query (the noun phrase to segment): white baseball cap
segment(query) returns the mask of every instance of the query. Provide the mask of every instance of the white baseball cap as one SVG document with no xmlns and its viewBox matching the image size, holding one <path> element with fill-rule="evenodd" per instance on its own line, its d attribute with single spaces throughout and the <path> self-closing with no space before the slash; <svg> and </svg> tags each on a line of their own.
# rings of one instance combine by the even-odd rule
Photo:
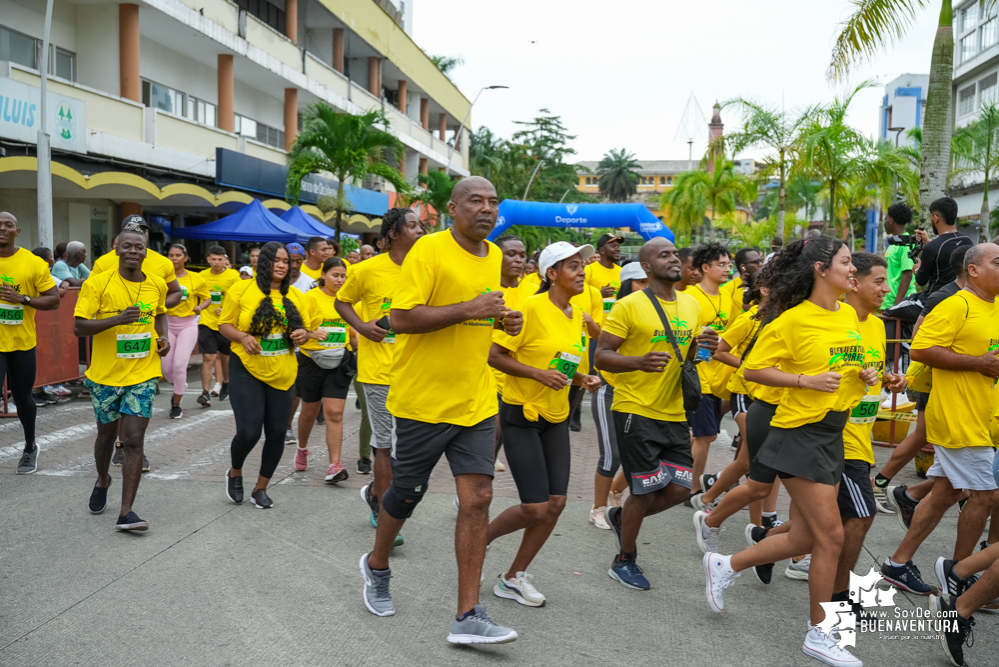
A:
<svg viewBox="0 0 999 667">
<path fill-rule="evenodd" d="M 620 279 L 622 282 L 626 280 L 647 280 L 647 273 L 641 268 L 641 263 L 636 260 L 625 265 L 621 270 Z"/>
<path fill-rule="evenodd" d="M 539 260 L 539 272 L 542 279 L 546 276 L 547 269 L 560 261 L 574 256 L 578 253 L 584 261 L 594 254 L 595 250 L 591 245 L 587 244 L 577 247 L 565 241 L 559 241 L 549 245 L 541 252 Z"/>
</svg>

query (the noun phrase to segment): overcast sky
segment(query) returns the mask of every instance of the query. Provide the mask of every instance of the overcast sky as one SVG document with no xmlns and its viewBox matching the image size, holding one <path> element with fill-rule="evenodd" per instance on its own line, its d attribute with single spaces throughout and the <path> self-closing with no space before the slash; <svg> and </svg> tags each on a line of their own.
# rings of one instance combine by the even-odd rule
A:
<svg viewBox="0 0 999 667">
<path fill-rule="evenodd" d="M 849 14 L 851 4 L 846 0 L 500 0 L 487 3 L 464 0 L 410 0 L 414 4 L 414 39 L 430 54 L 459 55 L 466 61 L 451 76 L 470 101 L 484 85 L 508 85 L 511 89 L 484 91 L 472 111 L 473 128 L 484 124 L 506 139 L 516 130 L 514 120 L 529 120 L 543 107 L 561 117 L 570 134 L 575 134 L 576 160 L 599 160 L 609 149 L 625 147 L 640 159 L 687 159 L 687 136 L 676 137 L 691 92 L 696 96 L 705 117 L 710 119 L 712 103 L 741 96 L 798 109 L 827 100 L 870 77 L 882 84 L 856 96 L 850 121 L 867 135 L 876 135 L 883 85 L 901 73 L 927 73 L 939 9 L 923 10 L 906 38 L 854 72 L 848 82 L 830 83 L 825 76 L 838 26 Z M 728 132 L 740 124 L 734 111 L 722 114 Z M 705 149 L 695 144 L 695 157 Z"/>
</svg>

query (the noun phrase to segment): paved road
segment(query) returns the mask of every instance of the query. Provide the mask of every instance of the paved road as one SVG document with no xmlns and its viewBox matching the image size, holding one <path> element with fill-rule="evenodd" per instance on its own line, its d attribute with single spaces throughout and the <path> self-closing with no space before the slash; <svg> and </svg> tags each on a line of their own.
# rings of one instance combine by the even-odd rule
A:
<svg viewBox="0 0 999 667">
<path fill-rule="evenodd" d="M 312 437 L 314 455 L 308 472 L 293 472 L 289 447 L 271 490 L 276 507 L 268 513 L 226 502 L 222 488 L 228 447 L 234 428 L 230 404 L 199 409 L 192 389 L 184 419 L 167 420 L 168 390 L 158 399 L 145 446 L 153 467 L 141 484 L 135 509 L 152 524 L 149 533 L 132 535 L 114 533 L 115 510 L 92 517 L 85 508 L 93 482 L 93 419 L 88 399 L 46 408 L 39 412 L 40 471 L 31 477 L 14 475 L 21 431 L 14 419 L 0 423 L 0 498 L 4 512 L 0 546 L 0 665 L 430 665 L 816 665 L 799 651 L 807 612 L 807 585 L 778 576 L 765 588 L 747 573 L 728 591 L 724 615 L 710 613 L 704 598 L 700 552 L 694 543 L 690 509 L 677 508 L 649 520 L 640 538 L 640 561 L 654 588 L 646 593 L 624 589 L 605 575 L 614 551 L 612 536 L 587 524 L 596 454 L 594 427 L 585 408 L 583 432 L 573 435 L 573 471 L 566 513 L 531 570 L 550 603 L 534 610 L 490 595 L 490 578 L 507 566 L 519 542 L 515 535 L 499 540 L 487 558 L 483 601 L 495 619 L 520 631 L 520 641 L 503 647 L 459 648 L 445 642 L 455 598 L 453 540 L 452 482 L 445 465 L 436 470 L 426 499 L 404 530 L 407 544 L 395 551 L 393 588 L 398 614 L 389 618 L 374 618 L 362 605 L 357 560 L 374 538 L 356 490 L 367 478 L 356 474 L 336 488 L 324 484 L 325 453 L 319 428 Z M 937 641 L 889 639 L 858 633 L 856 653 L 869 665 L 946 665 Z M 903 535 L 893 516 L 878 516 L 856 570 L 865 570 L 892 551 Z M 969 664 L 990 666 L 998 653 L 997 616 L 981 613 Z M 947 516 L 915 560 L 930 578 L 935 557 L 951 552 L 957 516 Z M 359 416 L 350 399 L 345 420 L 345 460 L 354 460 Z M 515 502 L 516 492 L 508 472 L 496 477 L 494 513 Z M 720 537 L 724 552 L 743 548 L 744 511 Z M 925 608 L 925 599 L 896 594 L 899 615 Z M 727 446 L 714 445 L 708 469 L 721 468 L 733 455 Z M 113 468 L 112 509 L 119 498 L 120 472 Z M 245 466 L 252 471 L 260 460 L 256 452 Z"/>
</svg>

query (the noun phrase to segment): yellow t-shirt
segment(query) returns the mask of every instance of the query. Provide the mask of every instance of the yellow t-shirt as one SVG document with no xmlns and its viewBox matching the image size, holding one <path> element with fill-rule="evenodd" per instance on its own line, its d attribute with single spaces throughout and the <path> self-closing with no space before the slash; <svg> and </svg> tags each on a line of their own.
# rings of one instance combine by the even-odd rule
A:
<svg viewBox="0 0 999 667">
<path fill-rule="evenodd" d="M 518 288 L 503 288 L 505 305 L 512 310 L 520 310 L 521 305 L 529 297 L 524 297 L 520 290 L 518 284 Z M 495 368 L 491 368 L 497 384 L 497 392 L 502 396 L 507 376 L 503 373 Z M 501 336 L 506 336 L 504 331 L 493 329 L 493 340 L 496 341 Z"/>
<path fill-rule="evenodd" d="M 561 370 L 570 379 L 577 373 L 586 351 L 580 345 L 579 334 L 582 324 L 582 311 L 577 307 L 572 306 L 572 317 L 567 317 L 551 300 L 546 292 L 530 298 L 521 305 L 525 324 L 517 337 L 512 337 L 501 331 L 495 332 L 494 339 L 497 344 L 511 351 L 514 359 L 533 368 Z M 549 422 L 560 422 L 568 418 L 569 406 L 568 399 L 569 385 L 557 392 L 531 379 L 508 375 L 503 396 L 504 403 L 523 406 L 525 418 L 531 421 L 537 421 L 539 415 Z"/>
<path fill-rule="evenodd" d="M 947 370 L 933 367 L 931 396 L 926 411 L 927 441 L 931 444 L 948 448 L 991 446 L 989 423 L 996 380 L 976 372 Z M 999 304 L 984 301 L 969 291 L 963 290 L 939 303 L 921 323 L 911 347 L 916 350 L 941 346 L 958 354 L 978 356 L 999 348 Z"/>
<path fill-rule="evenodd" d="M 603 319 L 603 301 L 599 290 L 585 284 L 583 292 L 570 298 L 570 303 L 589 315 L 599 327 Z M 582 362 L 578 371 L 583 374 L 589 374 L 589 332 L 587 326 L 583 322 L 581 336 L 581 343 L 584 353 Z"/>
<path fill-rule="evenodd" d="M 672 357 L 662 374 L 633 371 L 614 374 L 615 392 L 612 411 L 637 414 L 661 421 L 686 422 L 680 379 L 680 360 L 676 359 L 674 351 L 656 310 L 646 295 L 640 291 L 626 296 L 615 303 L 604 325 L 604 332 L 624 339 L 618 351 L 621 355 L 639 357 L 651 351 L 667 352 Z M 697 300 L 687 294 L 676 292 L 676 301 L 659 301 L 669 321 L 681 353 L 685 357 L 695 334 L 694 324 L 702 318 Z"/>
<path fill-rule="evenodd" d="M 750 310 L 743 313 L 735 318 L 726 330 L 719 337 L 731 346 L 730 353 L 741 359 L 753 338 L 757 335 L 761 322 L 754 317 L 758 311 L 754 305 Z M 744 370 L 741 365 L 732 375 L 726 388 L 733 393 L 748 395 L 752 395 L 753 387 L 758 385 L 746 381 L 744 377 Z"/>
<path fill-rule="evenodd" d="M 585 266 L 586 284 L 596 288 L 598 292 L 604 287 L 609 285 L 613 287 L 615 295 L 608 297 L 602 297 L 603 307 L 603 316 L 599 322 L 602 327 L 616 299 L 616 294 L 621 285 L 620 275 L 621 273 L 621 267 L 615 264 L 609 269 L 602 266 L 599 261 L 597 261 Z"/>
<path fill-rule="evenodd" d="M 322 268 L 316 269 L 314 272 L 304 261 L 301 266 L 301 272 L 309 276 L 314 280 L 318 280 L 322 272 Z"/>
<path fill-rule="evenodd" d="M 214 330 L 218 330 L 219 318 L 228 290 L 234 285 L 240 283 L 242 279 L 237 271 L 233 269 L 226 269 L 222 272 L 217 274 L 212 272 L 210 268 L 198 273 L 206 283 L 212 305 L 202 311 L 199 323 Z"/>
<path fill-rule="evenodd" d="M 0 258 L 0 281 L 7 284 L 20 294 L 33 298 L 56 286 L 46 262 L 24 248 L 19 247 L 10 258 Z M 34 307 L 18 304 L 12 304 L 0 301 L 0 352 L 22 351 L 32 349 L 37 345 Z"/>
<path fill-rule="evenodd" d="M 729 293 L 720 289 L 718 295 L 711 295 L 706 292 L 701 285 L 695 285 L 685 292 L 695 298 L 700 306 L 700 319 L 695 330 L 696 336 L 704 326 L 709 326 L 720 335 L 725 331 L 728 325 L 732 311 L 732 303 Z M 697 368 L 701 382 L 703 394 L 710 394 L 710 380 L 717 371 L 722 362 L 712 360 L 698 363 Z"/>
<path fill-rule="evenodd" d="M 338 293 L 336 299 L 349 304 L 355 304 L 355 310 L 363 321 L 369 322 L 390 314 L 394 293 L 402 268 L 393 261 L 388 253 L 383 253 L 354 266 Z M 362 336 L 358 336 L 358 381 L 362 383 L 384 385 L 390 384 L 390 374 L 397 346 L 395 334 L 391 330 L 379 344 Z"/>
<path fill-rule="evenodd" d="M 830 312 L 807 300 L 786 311 L 765 327 L 744 365 L 746 369 L 762 369 L 774 367 L 791 374 L 816 375 L 830 371 L 842 374 L 839 389 L 833 393 L 793 387 L 785 388 L 771 426 L 788 429 L 821 421 L 829 411 L 845 411 L 854 408 L 866 392 L 866 386 L 859 378 L 859 372 L 863 363 L 865 350 L 859 329 L 856 311 L 844 303 L 838 302 L 838 311 Z"/>
<path fill-rule="evenodd" d="M 744 282 L 740 274 L 737 273 L 733 279 L 721 285 L 719 289 L 727 293 L 732 304 L 731 317 L 737 317 L 740 313 L 744 312 L 743 307 L 743 297 L 745 292 L 742 288 Z"/>
<path fill-rule="evenodd" d="M 541 279 L 539 273 L 535 272 L 527 275 L 522 279 L 518 286 L 518 289 L 521 293 L 520 297 L 522 301 L 532 296 L 536 295 L 540 286 Z"/>
<path fill-rule="evenodd" d="M 158 334 L 155 329 L 155 316 L 165 313 L 166 283 L 158 276 L 146 274 L 144 280 L 138 283 L 124 280 L 118 270 L 91 275 L 82 285 L 74 313 L 74 317 L 86 319 L 105 319 L 114 317 L 130 306 L 139 305 L 143 316 L 135 323 L 113 327 L 94 336 L 90 365 L 85 374 L 92 382 L 103 385 L 121 387 L 136 385 L 161 376 L 160 357 L 156 354 Z"/>
<path fill-rule="evenodd" d="M 862 368 L 874 368 L 878 369 L 879 383 L 866 387 L 866 392 L 859 404 L 853 408 L 843 432 L 845 459 L 863 460 L 874 466 L 875 461 L 871 439 L 873 426 L 881 401 L 881 380 L 883 376 L 886 351 L 886 333 L 884 322 L 872 313 L 867 319 L 859 323 L 858 327 L 862 338 L 865 354 Z"/>
<path fill-rule="evenodd" d="M 173 263 L 166 257 L 147 247 L 146 256 L 140 269 L 147 275 L 153 275 L 158 277 L 168 284 L 176 279 Z M 117 271 L 119 267 L 119 258 L 115 249 L 110 251 L 96 260 L 90 273 L 94 274 L 106 271 Z"/>
<path fill-rule="evenodd" d="M 193 273 L 188 271 L 185 276 L 176 278 L 181 288 L 182 296 L 180 303 L 173 308 L 167 310 L 167 315 L 175 317 L 184 317 L 191 316 L 195 307 L 201 302 L 209 299 L 209 292 L 208 287 L 200 273 Z"/>
<path fill-rule="evenodd" d="M 287 390 L 295 383 L 298 366 L 294 346 L 284 334 L 289 332 L 286 325 L 280 330 L 274 329 L 257 339 L 263 349 L 260 355 L 249 355 L 242 344 L 236 341 L 231 342 L 231 351 L 238 356 L 247 370 L 256 378 L 278 390 Z M 239 281 L 228 290 L 218 324 L 230 324 L 240 331 L 248 332 L 255 312 L 265 296 L 254 280 Z M 287 296 L 298 310 L 304 323 L 310 316 L 301 292 L 290 286 Z M 269 295 L 276 310 L 285 312 L 282 295 L 278 290 L 272 290 Z"/>
<path fill-rule="evenodd" d="M 335 309 L 336 296 L 331 296 L 325 293 L 322 288 L 316 288 L 308 291 L 303 297 L 309 317 L 305 322 L 307 330 L 314 331 L 321 329 L 328 333 L 326 340 L 320 341 L 310 337 L 307 343 L 299 348 L 307 354 L 312 350 L 335 349 L 349 347 L 350 326 L 341 317 Z"/>
<path fill-rule="evenodd" d="M 488 357 L 494 324 L 491 320 L 471 320 L 429 333 L 399 335 L 386 408 L 397 418 L 407 418 L 429 423 L 444 423 L 468 427 L 494 416 L 498 410 L 495 379 L 488 369 Z M 454 239 L 450 229 L 419 238 L 404 261 L 392 305 L 393 310 L 409 310 L 420 305 L 439 307 L 470 301 L 486 291 L 499 291 L 502 262 L 502 251 L 492 243 L 486 243 L 487 255 L 480 258 L 463 250 Z"/>
</svg>

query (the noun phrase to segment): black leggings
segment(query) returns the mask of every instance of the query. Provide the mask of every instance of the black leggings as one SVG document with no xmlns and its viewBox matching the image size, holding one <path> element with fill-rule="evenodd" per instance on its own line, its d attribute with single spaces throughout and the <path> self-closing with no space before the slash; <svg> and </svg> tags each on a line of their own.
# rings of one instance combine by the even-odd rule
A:
<svg viewBox="0 0 999 667">
<path fill-rule="evenodd" d="M 259 476 L 269 479 L 273 476 L 282 456 L 285 445 L 284 441 L 293 399 L 293 389 L 278 390 L 256 378 L 246 369 L 238 355 L 232 354 L 230 358 L 230 381 L 229 385 L 230 399 L 236 423 L 236 433 L 231 444 L 232 469 L 240 470 L 247 457 L 258 442 L 263 431 L 265 437 Z"/>
<path fill-rule="evenodd" d="M 32 397 L 32 392 L 36 374 L 36 359 L 35 348 L 27 350 L 4 352 L 0 352 L 0 379 L 6 376 L 7 382 L 17 408 L 17 414 L 24 432 L 25 449 L 34 445 L 37 408 Z"/>
<path fill-rule="evenodd" d="M 507 462 L 517 487 L 521 502 L 525 504 L 549 502 L 549 496 L 566 496 L 570 472 L 570 445 L 568 421 L 552 423 L 539 416 L 538 421 L 532 422 L 524 417 L 522 406 L 509 405 L 501 402 L 500 416 Z"/>
</svg>

